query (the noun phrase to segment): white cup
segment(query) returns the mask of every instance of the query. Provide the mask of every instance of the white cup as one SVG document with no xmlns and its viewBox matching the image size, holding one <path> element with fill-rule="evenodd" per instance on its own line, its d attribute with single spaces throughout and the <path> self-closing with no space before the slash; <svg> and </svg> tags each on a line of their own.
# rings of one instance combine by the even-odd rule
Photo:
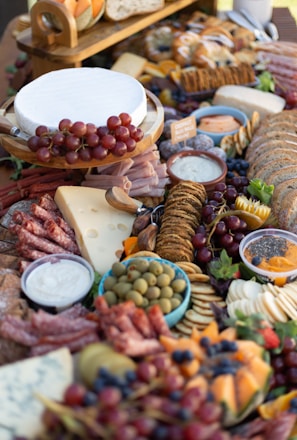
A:
<svg viewBox="0 0 297 440">
<path fill-rule="evenodd" d="M 272 0 L 233 0 L 233 10 L 240 12 L 240 9 L 244 9 L 251 13 L 261 24 L 265 26 L 271 19 L 273 6 L 272 5 Z"/>
</svg>

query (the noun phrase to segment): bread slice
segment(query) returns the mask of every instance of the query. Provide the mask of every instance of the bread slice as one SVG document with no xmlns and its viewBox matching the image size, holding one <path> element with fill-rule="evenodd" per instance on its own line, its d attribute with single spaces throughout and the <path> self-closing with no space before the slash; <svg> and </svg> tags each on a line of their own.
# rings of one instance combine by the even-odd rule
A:
<svg viewBox="0 0 297 440">
<path fill-rule="evenodd" d="M 275 121 L 271 123 L 266 123 L 260 124 L 259 128 L 258 128 L 255 133 L 255 137 L 261 134 L 263 135 L 270 132 L 271 131 L 276 129 L 287 133 L 297 134 L 297 123 L 292 122 L 283 120 L 281 121 Z"/>
<path fill-rule="evenodd" d="M 297 178 L 293 176 L 293 178 L 285 180 L 282 182 L 277 184 L 274 189 L 273 195 L 271 201 L 271 206 L 273 213 L 277 218 L 281 209 L 283 201 L 292 190 L 297 189 Z"/>
<path fill-rule="evenodd" d="M 119 21 L 124 20 L 132 16 L 143 14 L 151 13 L 163 8 L 165 5 L 165 0 L 106 0 L 105 5 L 105 11 L 104 15 L 106 19 L 113 21 Z"/>
<path fill-rule="evenodd" d="M 297 214 L 297 189 L 291 189 L 286 192 L 286 197 L 283 197 L 280 208 L 281 208 L 279 212 L 278 219 L 279 224 L 280 228 L 291 231 L 292 232 L 296 231 L 296 225 L 293 220 Z"/>
<path fill-rule="evenodd" d="M 269 185 L 274 185 L 276 189 L 278 185 L 285 181 L 288 181 L 292 179 L 297 178 L 296 165 L 295 165 L 291 163 L 289 166 L 285 166 L 278 170 L 273 170 L 275 171 L 271 172 L 269 176 L 266 176 L 266 178 L 265 182 Z"/>
<path fill-rule="evenodd" d="M 116 61 L 111 68 L 111 70 L 132 76 L 132 77 L 137 78 L 143 73 L 145 66 L 147 62 L 147 59 L 141 56 L 128 52 L 124 52 Z"/>
<path fill-rule="evenodd" d="M 295 150 L 288 148 L 274 148 L 269 155 L 265 151 L 259 154 L 256 161 L 250 162 L 249 175 L 252 176 L 256 175 L 258 171 L 262 169 L 263 167 L 276 160 L 283 160 L 285 164 L 286 160 L 291 164 L 293 159 L 297 161 L 297 144 Z"/>
<path fill-rule="evenodd" d="M 296 144 L 297 146 L 297 134 L 285 133 L 281 131 L 277 130 L 272 130 L 274 131 L 269 132 L 264 135 L 254 136 L 251 142 L 248 147 L 247 151 L 248 155 L 250 155 L 252 151 L 253 151 L 260 147 L 260 146 L 268 141 L 279 140 L 284 140 L 289 143 L 292 144 Z"/>
<path fill-rule="evenodd" d="M 257 160 L 259 156 L 265 153 L 266 155 L 271 154 L 273 154 L 273 151 L 280 148 L 285 149 L 297 150 L 297 143 L 295 144 L 287 141 L 284 133 L 283 138 L 283 139 L 267 139 L 265 143 L 264 141 L 259 147 L 254 149 L 249 147 L 248 148 L 245 156 L 246 160 L 252 164 Z"/>
<path fill-rule="evenodd" d="M 291 167 L 293 164 L 295 167 L 295 175 L 290 177 L 292 177 L 296 176 L 297 162 L 297 161 L 279 160 L 275 160 L 267 164 L 252 177 L 261 179 L 265 182 L 267 182 L 272 174 L 281 169 L 287 167 Z"/>
</svg>

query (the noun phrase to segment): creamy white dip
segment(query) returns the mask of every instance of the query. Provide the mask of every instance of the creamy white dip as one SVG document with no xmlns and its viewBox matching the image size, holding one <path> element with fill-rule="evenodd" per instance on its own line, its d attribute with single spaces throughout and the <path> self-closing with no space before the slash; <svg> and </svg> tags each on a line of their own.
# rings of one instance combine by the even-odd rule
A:
<svg viewBox="0 0 297 440">
<path fill-rule="evenodd" d="M 177 159 L 172 163 L 171 167 L 171 171 L 179 178 L 185 180 L 190 180 L 201 183 L 211 181 L 217 178 L 222 174 L 222 170 L 219 164 L 215 161 L 205 156 L 185 156 Z"/>
<path fill-rule="evenodd" d="M 91 276 L 89 270 L 84 266 L 76 261 L 68 260 L 61 260 L 53 263 L 47 262 L 34 269 L 28 276 L 26 280 L 26 293 L 32 300 L 42 305 L 64 307 L 73 303 L 74 300 L 78 300 L 81 294 L 87 293 L 86 290 L 90 284 Z"/>
</svg>

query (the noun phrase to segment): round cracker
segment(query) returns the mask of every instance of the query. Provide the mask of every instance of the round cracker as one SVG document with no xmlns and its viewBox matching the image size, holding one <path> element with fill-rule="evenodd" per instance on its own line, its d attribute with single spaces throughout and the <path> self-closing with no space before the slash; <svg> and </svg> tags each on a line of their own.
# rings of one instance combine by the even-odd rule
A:
<svg viewBox="0 0 297 440">
<path fill-rule="evenodd" d="M 194 294 L 208 294 L 212 295 L 216 293 L 216 292 L 214 288 L 211 284 L 199 282 L 198 281 L 196 282 L 192 282 L 191 285 L 191 292 Z"/>
<path fill-rule="evenodd" d="M 179 322 L 175 325 L 175 328 L 182 333 L 187 336 L 190 336 L 192 333 L 192 328 L 191 328 L 187 326 L 181 321 Z"/>
<path fill-rule="evenodd" d="M 262 295 L 262 299 L 265 306 L 276 322 L 287 322 L 287 316 L 282 309 L 275 300 L 276 299 L 273 295 L 273 294 L 267 291 L 265 291 Z"/>
<path fill-rule="evenodd" d="M 283 309 L 284 311 L 288 316 L 290 318 L 293 320 L 296 320 L 297 318 L 297 312 L 296 310 L 287 299 L 283 296 L 281 298 L 277 297 L 275 300 L 275 301 L 279 306 L 279 307 Z"/>
<path fill-rule="evenodd" d="M 202 282 L 200 283 L 205 283 L 209 282 L 210 278 L 209 275 L 201 273 L 195 273 L 193 274 L 189 274 L 189 279 L 191 283 Z"/>
<path fill-rule="evenodd" d="M 196 305 L 192 305 L 192 309 L 199 314 L 205 316 L 210 316 L 214 317 L 214 314 L 211 308 L 207 309 L 200 307 Z"/>
<path fill-rule="evenodd" d="M 207 316 L 198 314 L 197 312 L 192 309 L 190 309 L 186 311 L 185 316 L 188 320 L 194 322 L 194 323 L 205 324 L 210 323 L 215 318 L 212 316 Z"/>
</svg>

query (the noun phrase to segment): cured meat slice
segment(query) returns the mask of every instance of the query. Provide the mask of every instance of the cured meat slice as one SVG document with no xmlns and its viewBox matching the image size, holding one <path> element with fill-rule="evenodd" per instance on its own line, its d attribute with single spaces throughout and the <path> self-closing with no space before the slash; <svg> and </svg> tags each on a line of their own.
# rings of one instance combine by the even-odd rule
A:
<svg viewBox="0 0 297 440">
<path fill-rule="evenodd" d="M 80 254 L 79 248 L 78 247 L 75 241 L 70 237 L 67 234 L 54 220 L 50 219 L 44 222 L 44 227 L 49 238 L 56 242 L 57 243 L 66 250 L 75 254 Z"/>
<path fill-rule="evenodd" d="M 58 207 L 55 202 L 53 198 L 47 193 L 43 195 L 40 198 L 38 203 L 40 207 L 48 211 L 59 212 Z"/>
<path fill-rule="evenodd" d="M 131 318 L 134 325 L 143 336 L 143 337 L 148 338 L 153 338 L 157 335 L 156 334 L 150 322 L 146 313 L 143 309 L 139 308 L 137 308 L 132 315 Z"/>
<path fill-rule="evenodd" d="M 23 345 L 31 347 L 32 346 L 36 345 L 38 342 L 38 336 L 31 334 L 25 330 L 21 328 L 17 328 L 16 326 L 5 320 L 1 323 L 0 330 L 1 336 L 7 339 L 10 339 Z"/>
<path fill-rule="evenodd" d="M 71 253 L 61 246 L 58 245 L 45 238 L 36 236 L 30 232 L 21 227 L 18 232 L 18 237 L 20 241 L 21 242 L 25 243 L 30 246 L 31 246 L 35 249 L 37 249 L 49 254 L 62 253 Z"/>
<path fill-rule="evenodd" d="M 32 356 L 42 355 L 59 348 L 60 347 L 66 347 L 73 353 L 78 352 L 88 344 L 99 341 L 99 337 L 96 333 L 92 332 L 85 335 L 76 339 L 72 339 L 66 344 L 60 343 L 62 344 L 38 344 L 31 347 L 30 354 Z"/>
<path fill-rule="evenodd" d="M 114 341 L 114 347 L 119 351 L 133 357 L 144 356 L 159 353 L 163 351 L 163 347 L 158 340 L 154 338 L 148 339 L 135 339 L 130 335 L 126 333 L 121 333 Z"/>
<path fill-rule="evenodd" d="M 90 321 L 84 318 L 69 319 L 62 315 L 52 315 L 40 309 L 35 313 L 31 316 L 31 323 L 33 328 L 37 331 L 39 335 L 61 335 L 65 332 L 74 332 L 87 329 L 96 330 L 97 328 L 97 323 L 93 321 Z"/>
<path fill-rule="evenodd" d="M 153 306 L 149 308 L 148 312 L 148 317 L 153 327 L 157 334 L 158 335 L 165 335 L 172 336 L 170 329 L 168 325 L 165 320 L 164 316 L 158 304 L 154 304 Z"/>
<path fill-rule="evenodd" d="M 53 211 L 49 211 L 43 208 L 36 203 L 33 203 L 31 206 L 31 211 L 34 216 L 39 219 L 43 221 L 45 221 L 51 219 L 55 220 L 57 216 L 57 214 Z"/>
</svg>

